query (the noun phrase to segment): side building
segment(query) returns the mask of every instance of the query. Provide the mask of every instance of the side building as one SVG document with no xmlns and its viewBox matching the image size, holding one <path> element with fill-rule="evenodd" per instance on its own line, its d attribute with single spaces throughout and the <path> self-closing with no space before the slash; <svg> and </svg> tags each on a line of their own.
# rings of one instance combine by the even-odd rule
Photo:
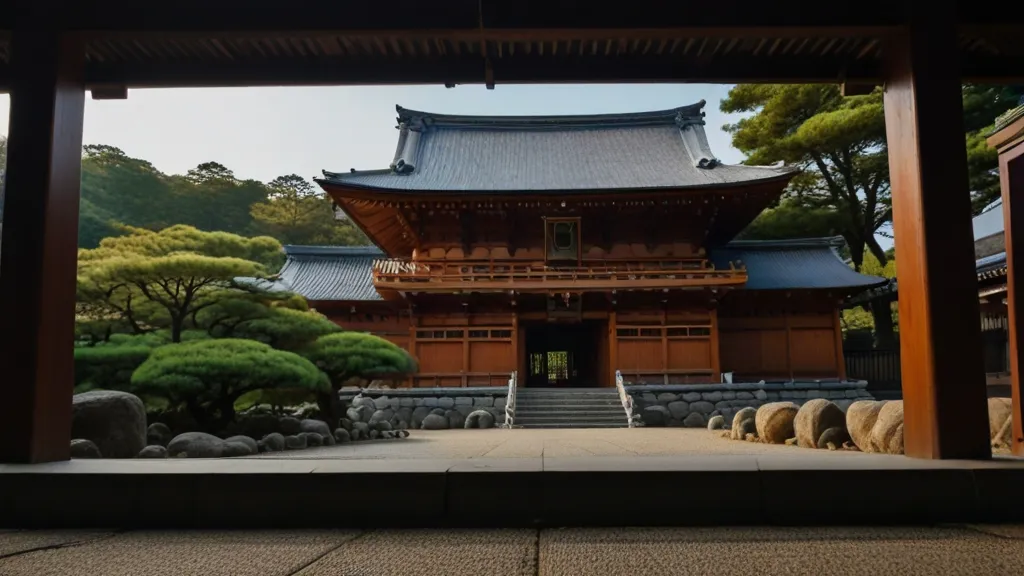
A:
<svg viewBox="0 0 1024 576">
<path fill-rule="evenodd" d="M 741 381 L 845 378 L 838 310 L 847 297 L 886 282 L 854 272 L 837 257 L 841 241 L 829 238 L 765 242 L 734 240 L 735 236 L 779 196 L 796 171 L 789 167 L 721 164 L 708 147 L 701 103 L 675 109 L 644 113 L 556 117 L 452 116 L 398 109 L 399 142 L 389 169 L 325 173 L 319 184 L 377 246 L 369 248 L 289 247 L 281 282 L 347 329 L 372 332 L 403 346 L 419 360 L 421 371 L 409 382 L 413 387 L 503 385 L 513 370 L 526 387 L 613 387 L 616 370 L 633 383 L 688 384 Z"/>
</svg>

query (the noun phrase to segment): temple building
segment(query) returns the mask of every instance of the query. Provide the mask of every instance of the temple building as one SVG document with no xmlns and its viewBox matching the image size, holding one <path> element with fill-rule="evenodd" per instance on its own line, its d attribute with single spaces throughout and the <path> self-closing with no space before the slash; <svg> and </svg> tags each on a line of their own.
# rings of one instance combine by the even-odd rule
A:
<svg viewBox="0 0 1024 576">
<path fill-rule="evenodd" d="M 525 387 L 613 387 L 616 370 L 633 383 L 669 384 L 845 378 L 839 312 L 841 303 L 853 294 L 884 284 L 885 280 L 856 273 L 838 257 L 841 240 L 831 238 L 778 241 L 734 240 L 737 235 L 780 195 L 796 171 L 793 167 L 729 165 L 717 160 L 706 139 L 702 102 L 680 108 L 642 113 L 568 116 L 457 116 L 398 109 L 398 144 L 390 166 L 381 170 L 326 172 L 318 182 L 347 216 L 373 241 L 373 248 L 289 246 L 280 281 L 345 328 L 375 333 L 404 347 L 419 360 L 420 372 L 408 384 L 415 387 L 504 385 L 513 370 Z"/>
</svg>

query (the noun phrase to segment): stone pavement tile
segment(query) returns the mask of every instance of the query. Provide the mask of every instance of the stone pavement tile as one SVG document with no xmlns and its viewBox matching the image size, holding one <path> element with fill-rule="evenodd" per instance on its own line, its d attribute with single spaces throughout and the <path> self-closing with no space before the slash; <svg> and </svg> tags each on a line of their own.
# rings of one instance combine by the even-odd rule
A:
<svg viewBox="0 0 1024 576">
<path fill-rule="evenodd" d="M 0 534 L 0 558 L 36 549 L 61 546 L 103 538 L 110 536 L 113 532 L 90 530 L 51 530 L 47 531 L 25 530 L 2 530 Z M 0 569 L 0 574 L 4 573 Z"/>
<path fill-rule="evenodd" d="M 632 528 L 543 530 L 540 535 L 539 572 L 541 576 L 605 575 L 639 576 L 660 574 L 729 576 L 734 575 L 871 575 L 889 574 L 930 576 L 935 575 L 1024 574 L 1024 542 L 999 538 L 964 529 L 952 528 L 887 528 L 869 527 L 847 528 L 724 528 L 650 529 Z"/>
<path fill-rule="evenodd" d="M 290 575 L 359 533 L 354 531 L 225 532 L 191 531 L 187 532 L 131 532 L 77 546 L 41 551 L 0 559 L 0 573 L 4 576 L 230 576 L 281 576 Z M 316 513 L 314 508 L 296 513 Z"/>
<path fill-rule="evenodd" d="M 414 531 L 373 531 L 348 542 L 299 572 L 297 576 L 441 576 L 461 574 L 477 576 L 532 576 L 536 574 L 536 554 L 537 532 L 533 530 L 418 530 Z"/>
</svg>

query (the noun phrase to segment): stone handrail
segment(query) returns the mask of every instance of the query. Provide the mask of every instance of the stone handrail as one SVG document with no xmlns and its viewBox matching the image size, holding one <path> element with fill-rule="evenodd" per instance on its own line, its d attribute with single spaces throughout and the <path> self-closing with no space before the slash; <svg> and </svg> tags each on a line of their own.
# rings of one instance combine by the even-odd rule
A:
<svg viewBox="0 0 1024 576">
<path fill-rule="evenodd" d="M 503 427 L 512 429 L 514 423 L 516 396 L 516 386 L 517 374 L 514 370 L 510 375 L 508 382 L 508 391 L 505 408 L 505 420 Z"/>
<path fill-rule="evenodd" d="M 633 412 L 633 403 L 632 396 L 627 393 L 625 389 L 622 375 L 620 371 L 616 369 L 615 377 L 615 381 L 618 394 L 626 415 L 628 425 L 629 429 L 635 427 Z"/>
</svg>

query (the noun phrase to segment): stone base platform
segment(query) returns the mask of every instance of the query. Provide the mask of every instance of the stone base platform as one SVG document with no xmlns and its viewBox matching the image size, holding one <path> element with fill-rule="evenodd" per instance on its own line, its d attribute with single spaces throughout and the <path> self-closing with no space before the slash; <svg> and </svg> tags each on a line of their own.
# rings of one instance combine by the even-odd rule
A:
<svg viewBox="0 0 1024 576">
<path fill-rule="evenodd" d="M 38 465 L 0 465 L 0 528 L 315 528 L 490 527 L 898 524 L 1024 521 L 1024 505 L 1014 492 L 1024 481 L 1024 462 L 1010 459 L 987 461 L 927 461 L 895 456 L 865 455 L 847 458 L 768 454 L 764 455 L 629 457 L 320 460 L 316 459 L 84 460 Z"/>
</svg>

